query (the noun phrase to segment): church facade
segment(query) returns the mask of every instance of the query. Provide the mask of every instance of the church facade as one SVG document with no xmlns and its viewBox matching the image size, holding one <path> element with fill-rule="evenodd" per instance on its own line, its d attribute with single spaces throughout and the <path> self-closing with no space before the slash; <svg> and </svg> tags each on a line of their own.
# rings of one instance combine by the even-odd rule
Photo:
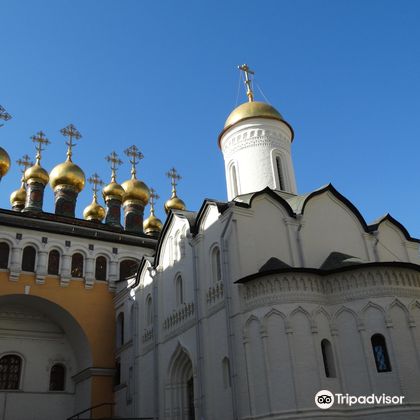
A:
<svg viewBox="0 0 420 420">
<path fill-rule="evenodd" d="M 26 169 L 23 181 L 25 201 L 14 201 L 13 210 L 0 210 L 0 411 L 5 419 L 41 419 L 70 418 L 73 414 L 86 410 L 79 418 L 230 419 L 345 419 L 417 419 L 420 415 L 420 278 L 419 240 L 411 237 L 403 225 L 388 214 L 369 225 L 357 209 L 330 184 L 303 196 L 297 193 L 291 151 L 293 128 L 273 106 L 254 100 L 248 66 L 243 66 L 249 101 L 236 108 L 227 119 L 218 141 L 225 163 L 228 201 L 205 200 L 198 212 L 188 211 L 176 191 L 177 172 L 170 170 L 173 192 L 165 206 L 168 216 L 163 225 L 154 215 L 154 192 L 137 179 L 135 167 L 140 155 L 136 148 L 126 149 L 132 166 L 132 178 L 121 185 L 116 180 L 117 156 L 110 156 L 112 180 L 103 190 L 106 210 L 97 203 L 98 180 L 93 175 L 94 195 L 83 220 L 73 218 L 76 198 L 84 180 L 72 162 L 71 144 L 77 137 L 75 128 L 66 127 L 70 145 L 66 162 L 45 176 L 40 173 L 41 136 L 37 136 L 38 163 Z M 42 196 L 48 175 L 56 197 L 55 215 L 42 212 Z M 315 396 L 320 390 L 329 390 L 336 402 L 326 410 L 316 404 Z M 350 402 L 350 397 L 373 396 L 384 398 Z M 143 224 L 143 211 L 148 202 L 152 212 Z M 124 211 L 124 228 L 120 224 L 121 205 Z"/>
</svg>

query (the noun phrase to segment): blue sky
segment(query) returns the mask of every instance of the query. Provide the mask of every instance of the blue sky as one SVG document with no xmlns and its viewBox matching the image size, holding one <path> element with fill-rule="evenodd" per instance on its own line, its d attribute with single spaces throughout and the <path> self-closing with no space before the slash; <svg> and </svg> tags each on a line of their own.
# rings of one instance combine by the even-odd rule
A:
<svg viewBox="0 0 420 420">
<path fill-rule="evenodd" d="M 145 156 L 138 169 L 139 177 L 159 192 L 158 215 L 164 220 L 162 205 L 171 192 L 165 173 L 172 165 L 183 175 L 178 191 L 190 210 L 197 210 L 205 197 L 226 200 L 223 159 L 217 145 L 217 138 L 227 116 L 236 105 L 238 88 L 238 64 L 247 63 L 256 71 L 256 81 L 268 99 L 294 128 L 293 156 L 299 193 L 305 193 L 330 182 L 359 209 L 368 222 L 388 212 L 405 225 L 413 236 L 419 237 L 420 167 L 418 163 L 420 131 L 419 119 L 420 109 L 420 3 L 416 1 L 325 1 L 152 1 L 30 1 L 2 2 L 0 17 L 2 37 L 0 61 L 0 103 L 14 116 L 0 131 L 0 144 L 8 150 L 13 162 L 26 152 L 34 156 L 34 148 L 29 137 L 43 129 L 52 143 L 44 153 L 43 165 L 48 171 L 65 159 L 65 144 L 58 130 L 72 122 L 84 136 L 74 151 L 74 160 L 89 175 L 96 171 L 108 182 L 110 172 L 104 157 L 114 149 L 120 154 L 128 146 L 136 144 Z M 19 174 L 16 164 L 1 182 L 0 207 L 9 208 L 9 194 L 19 186 Z M 92 197 L 88 185 L 78 198 L 77 214 L 79 218 Z M 44 209 L 53 212 L 53 192 L 47 186 Z M 120 183 L 129 177 L 129 167 L 126 162 L 117 174 Z M 242 86 L 238 102 L 247 100 Z M 256 99 L 263 99 L 257 88 Z"/>
</svg>

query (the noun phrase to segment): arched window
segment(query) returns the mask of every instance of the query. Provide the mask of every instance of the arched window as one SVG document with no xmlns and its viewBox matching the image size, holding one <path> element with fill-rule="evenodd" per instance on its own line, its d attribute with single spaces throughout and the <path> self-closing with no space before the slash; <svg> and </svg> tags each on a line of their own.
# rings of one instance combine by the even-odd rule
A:
<svg viewBox="0 0 420 420">
<path fill-rule="evenodd" d="M 96 258 L 95 276 L 96 280 L 106 280 L 107 272 L 107 261 L 105 257 L 104 256 L 100 256 Z"/>
<path fill-rule="evenodd" d="M 80 278 L 83 277 L 83 272 L 84 260 L 83 255 L 79 253 L 76 253 L 72 255 L 71 276 L 76 278 Z"/>
<path fill-rule="evenodd" d="M 276 169 L 277 173 L 278 183 L 280 190 L 284 190 L 285 185 L 284 184 L 284 177 L 282 169 L 281 159 L 280 156 L 276 156 L 275 160 L 276 164 Z"/>
<path fill-rule="evenodd" d="M 232 188 L 231 189 L 233 198 L 234 196 L 235 198 L 238 194 L 238 190 L 237 175 L 236 167 L 233 163 L 230 168 L 230 175 Z"/>
<path fill-rule="evenodd" d="M 22 260 L 22 271 L 33 272 L 35 271 L 35 267 L 36 251 L 34 247 L 32 246 L 26 246 L 23 251 Z"/>
<path fill-rule="evenodd" d="M 372 348 L 376 366 L 378 372 L 389 372 L 392 370 L 391 367 L 387 349 L 385 339 L 383 335 L 379 334 L 374 334 L 371 338 Z"/>
<path fill-rule="evenodd" d="M 138 262 L 137 262 L 133 260 L 123 260 L 120 264 L 120 279 L 126 279 L 132 277 L 136 274 L 138 266 Z"/>
<path fill-rule="evenodd" d="M 326 377 L 336 378 L 336 373 L 333 352 L 332 347 L 330 341 L 324 338 L 321 342 L 321 347 L 324 366 L 325 373 Z"/>
<path fill-rule="evenodd" d="M 153 304 L 151 295 L 148 295 L 146 299 L 146 306 L 145 317 L 146 325 L 151 325 L 153 321 Z"/>
<path fill-rule="evenodd" d="M 117 328 L 116 335 L 117 343 L 116 341 L 117 347 L 117 348 L 121 347 L 124 343 L 124 313 L 122 312 L 118 314 L 117 321 Z"/>
<path fill-rule="evenodd" d="M 66 369 L 64 365 L 60 364 L 56 364 L 52 366 L 50 373 L 50 379 L 49 390 L 52 391 L 64 391 L 65 389 L 65 379 Z"/>
<path fill-rule="evenodd" d="M 10 249 L 9 245 L 5 242 L 1 242 L 0 245 L 0 269 L 6 269 L 8 268 L 9 256 Z"/>
<path fill-rule="evenodd" d="M 0 360 L 0 389 L 10 390 L 13 389 L 19 389 L 21 372 L 22 360 L 20 356 L 14 355 L 5 355 Z"/>
<path fill-rule="evenodd" d="M 226 389 L 231 387 L 231 383 L 230 366 L 229 359 L 226 357 L 225 357 L 222 362 L 222 366 L 223 378 L 224 388 Z"/>
<path fill-rule="evenodd" d="M 220 252 L 219 248 L 217 246 L 213 249 L 212 254 L 212 269 L 213 281 L 215 282 L 220 281 L 222 277 L 221 274 L 221 269 Z"/>
<path fill-rule="evenodd" d="M 176 302 L 177 306 L 182 305 L 184 302 L 183 282 L 181 275 L 177 275 L 175 283 L 176 287 Z"/>
<path fill-rule="evenodd" d="M 48 274 L 53 275 L 58 275 L 59 273 L 60 253 L 56 250 L 52 250 L 49 252 L 48 265 Z"/>
</svg>

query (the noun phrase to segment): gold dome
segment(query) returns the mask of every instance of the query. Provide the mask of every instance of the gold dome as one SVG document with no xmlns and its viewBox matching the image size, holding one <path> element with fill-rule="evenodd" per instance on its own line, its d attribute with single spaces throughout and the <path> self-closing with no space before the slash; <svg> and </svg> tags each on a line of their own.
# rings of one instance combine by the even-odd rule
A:
<svg viewBox="0 0 420 420">
<path fill-rule="evenodd" d="M 57 186 L 62 185 L 68 185 L 74 187 L 78 193 L 84 188 L 85 182 L 85 175 L 81 168 L 68 159 L 64 162 L 54 167 L 50 174 L 50 184 L 53 189 Z"/>
<path fill-rule="evenodd" d="M 176 210 L 186 210 L 185 202 L 175 195 L 172 195 L 171 198 L 166 201 L 164 206 L 165 210 L 165 211 L 168 215 L 171 209 Z"/>
<path fill-rule="evenodd" d="M 104 219 L 105 215 L 105 210 L 102 206 L 98 204 L 95 198 L 94 198 L 91 203 L 91 204 L 86 207 L 83 212 L 83 216 L 85 220 L 97 221 L 101 222 Z"/>
<path fill-rule="evenodd" d="M 0 148 L 0 179 L 7 173 L 11 165 L 10 158 L 6 150 L 1 147 Z"/>
<path fill-rule="evenodd" d="M 277 120 L 282 122 L 288 126 L 291 132 L 291 141 L 293 141 L 294 136 L 294 132 L 291 126 L 285 121 L 280 113 L 272 106 L 267 103 L 263 102 L 255 101 L 250 101 L 252 102 L 247 102 L 240 105 L 231 112 L 226 121 L 223 129 L 219 136 L 219 147 L 221 138 L 226 131 L 233 126 L 241 121 L 246 120 L 252 118 L 259 118 L 272 119 Z"/>
<path fill-rule="evenodd" d="M 125 191 L 123 187 L 119 184 L 116 182 L 111 182 L 111 183 L 107 185 L 103 188 L 102 193 L 105 200 L 107 197 L 111 198 L 115 198 L 121 201 L 122 201 Z"/>
<path fill-rule="evenodd" d="M 125 192 L 123 199 L 124 202 L 129 200 L 140 201 L 143 206 L 146 206 L 149 200 L 150 194 L 149 189 L 146 184 L 139 180 L 133 177 L 129 180 L 125 181 L 122 185 Z"/>
<path fill-rule="evenodd" d="M 152 213 L 143 223 L 143 229 L 146 234 L 149 235 L 157 234 L 161 232 L 163 225 L 160 219 L 159 219 Z"/>
<path fill-rule="evenodd" d="M 24 176 L 25 180 L 27 183 L 31 181 L 36 182 L 38 182 L 45 186 L 48 182 L 49 180 L 49 176 L 47 171 L 38 164 L 36 162 L 36 164 L 29 168 L 25 171 Z"/>
<path fill-rule="evenodd" d="M 21 206 L 25 204 L 26 200 L 26 190 L 23 186 L 17 190 L 14 191 L 10 196 L 10 202 L 12 206 L 12 207 L 21 205 Z"/>
</svg>

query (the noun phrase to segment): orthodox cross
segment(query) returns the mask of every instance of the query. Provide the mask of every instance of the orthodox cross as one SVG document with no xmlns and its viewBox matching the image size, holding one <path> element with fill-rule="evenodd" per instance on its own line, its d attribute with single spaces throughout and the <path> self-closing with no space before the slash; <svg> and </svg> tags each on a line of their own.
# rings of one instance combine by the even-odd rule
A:
<svg viewBox="0 0 420 420">
<path fill-rule="evenodd" d="M 247 88 L 247 92 L 246 93 L 250 102 L 254 101 L 254 97 L 251 85 L 251 81 L 249 77 L 249 74 L 253 75 L 256 73 L 255 72 L 251 70 L 247 64 L 242 64 L 244 65 L 238 66 L 238 69 L 244 72 L 245 76 L 245 80 L 244 82 Z"/>
<path fill-rule="evenodd" d="M 133 145 L 123 151 L 129 159 L 129 163 L 130 162 L 132 166 L 131 173 L 133 179 L 137 178 L 136 177 L 136 166 L 139 162 L 140 160 L 144 158 L 144 157 L 140 150 L 134 145 Z"/>
<path fill-rule="evenodd" d="M 154 215 L 154 207 L 155 203 L 160 197 L 153 188 L 150 188 L 150 197 L 149 201 L 150 207 L 150 214 L 153 215 Z"/>
<path fill-rule="evenodd" d="M 176 187 L 178 183 L 177 181 L 178 181 L 183 178 L 178 174 L 177 170 L 173 167 L 166 173 L 166 176 L 171 179 L 172 192 L 174 196 L 175 194 L 176 196 Z"/>
<path fill-rule="evenodd" d="M 120 166 L 123 162 L 118 156 L 115 151 L 114 151 L 104 158 L 111 164 L 112 175 L 111 176 L 111 182 L 116 182 L 116 171 L 118 170 L 118 166 Z"/>
<path fill-rule="evenodd" d="M 30 159 L 30 157 L 26 154 L 22 156 L 22 158 L 17 160 L 16 162 L 18 165 L 18 166 L 22 167 L 21 172 L 22 170 L 22 177 L 21 181 L 22 183 L 22 187 L 24 187 L 24 174 L 27 169 L 33 165 L 33 163 Z"/>
<path fill-rule="evenodd" d="M 37 152 L 36 157 L 36 164 L 38 165 L 40 164 L 41 156 L 41 152 L 46 148 L 42 146 L 46 146 L 51 143 L 50 142 L 45 136 L 45 134 L 41 131 L 40 130 L 37 134 L 31 137 L 32 141 L 37 144 L 35 147 Z"/>
<path fill-rule="evenodd" d="M 4 107 L 0 105 L 0 120 L 9 121 L 12 117 L 5 109 Z M 1 127 L 5 124 L 0 124 L 0 128 Z"/>
<path fill-rule="evenodd" d="M 99 187 L 104 185 L 104 183 L 96 172 L 88 179 L 88 182 L 93 185 L 92 189 L 93 191 L 93 197 L 95 201 L 97 198 L 97 194 Z"/>
<path fill-rule="evenodd" d="M 82 137 L 80 133 L 77 129 L 73 124 L 69 124 L 68 126 L 60 130 L 63 136 L 68 137 L 69 139 L 70 140 L 65 142 L 68 147 L 67 154 L 67 160 L 72 161 L 71 157 L 72 155 L 72 148 L 76 146 L 77 145 L 73 142 L 73 138 L 74 140 L 78 140 Z"/>
</svg>

